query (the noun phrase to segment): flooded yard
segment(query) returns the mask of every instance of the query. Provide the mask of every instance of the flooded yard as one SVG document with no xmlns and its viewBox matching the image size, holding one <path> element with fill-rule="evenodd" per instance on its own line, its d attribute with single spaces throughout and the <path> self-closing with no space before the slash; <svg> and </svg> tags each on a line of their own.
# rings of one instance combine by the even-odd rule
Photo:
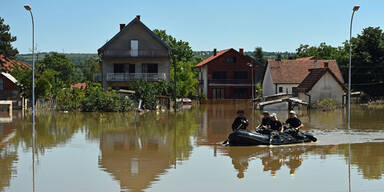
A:
<svg viewBox="0 0 384 192">
<path fill-rule="evenodd" d="M 230 147 L 221 145 L 231 131 L 231 125 L 237 109 L 244 109 L 250 122 L 249 129 L 254 129 L 260 122 L 261 113 L 245 105 L 204 105 L 176 113 L 162 113 L 150 112 L 140 115 L 133 113 L 40 113 L 37 117 L 35 139 L 33 144 L 31 116 L 24 117 L 16 110 L 13 119 L 1 118 L 0 129 L 0 191 L 12 192 L 21 191 L 94 191 L 221 191 L 254 191 L 258 190 L 265 191 L 348 191 L 348 152 L 351 151 L 351 170 L 350 174 L 352 191 L 384 191 L 384 109 L 369 109 L 357 106 L 353 107 L 351 117 L 352 121 L 350 130 L 346 124 L 346 114 L 344 110 L 328 112 L 318 111 L 300 112 L 299 117 L 305 125 L 305 130 L 312 131 L 319 140 L 315 143 L 300 144 L 284 146 Z M 279 120 L 287 119 L 287 111 L 278 112 Z"/>
</svg>

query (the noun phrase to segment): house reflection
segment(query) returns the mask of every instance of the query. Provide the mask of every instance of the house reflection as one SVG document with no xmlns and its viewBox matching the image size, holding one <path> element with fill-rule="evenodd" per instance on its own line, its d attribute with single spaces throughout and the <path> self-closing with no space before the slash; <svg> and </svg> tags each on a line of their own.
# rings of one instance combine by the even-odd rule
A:
<svg viewBox="0 0 384 192">
<path fill-rule="evenodd" d="M 176 116 L 172 115 L 168 116 L 163 114 L 155 119 L 152 114 L 146 114 L 138 118 L 137 122 L 131 122 L 126 128 L 115 130 L 107 130 L 102 133 L 100 139 L 100 146 L 101 154 L 99 158 L 99 166 L 114 177 L 114 179 L 119 181 L 121 190 L 136 191 L 142 191 L 150 187 L 153 182 L 158 181 L 159 177 L 167 172 L 171 168 L 176 168 L 177 164 L 182 163 L 183 160 L 187 160 L 192 150 L 191 136 L 194 135 L 197 128 L 196 113 L 192 117 L 190 113 L 183 113 Z"/>
<path fill-rule="evenodd" d="M 15 164 L 18 160 L 17 151 L 15 146 L 10 144 L 12 141 L 16 134 L 16 130 L 15 126 L 11 124 L 12 120 L 12 118 L 9 122 L 7 119 L 7 123 L 1 123 L 0 126 L 0 191 L 1 191 L 5 190 L 3 189 L 10 186 L 10 181 L 12 177 L 16 175 L 16 169 L 14 166 L 14 162 Z M 5 118 L 1 118 L 2 121 Z"/>
<path fill-rule="evenodd" d="M 168 137 L 153 137 L 141 139 L 131 135 L 129 132 L 123 132 L 111 133 L 104 133 L 101 137 L 100 143 L 101 155 L 99 159 L 99 165 L 106 171 L 112 174 L 114 178 L 120 182 L 121 189 L 128 189 L 134 191 L 142 191 L 150 186 L 152 182 L 157 180 L 159 176 L 165 173 L 167 169 L 173 166 L 174 160 L 171 159 L 172 147 L 169 146 L 173 144 Z"/>
</svg>

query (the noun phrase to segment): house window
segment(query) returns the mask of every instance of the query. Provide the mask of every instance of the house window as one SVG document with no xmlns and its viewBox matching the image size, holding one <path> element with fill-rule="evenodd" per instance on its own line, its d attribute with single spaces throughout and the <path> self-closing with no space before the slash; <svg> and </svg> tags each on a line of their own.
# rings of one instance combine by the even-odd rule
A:
<svg viewBox="0 0 384 192">
<path fill-rule="evenodd" d="M 125 64 L 114 64 L 114 73 L 125 73 Z"/>
<path fill-rule="evenodd" d="M 246 71 L 234 71 L 233 74 L 233 78 L 236 79 L 248 79 L 248 72 Z"/>
<path fill-rule="evenodd" d="M 283 91 L 283 87 L 279 87 L 279 93 L 282 93 Z"/>
<path fill-rule="evenodd" d="M 213 73 L 212 78 L 215 79 L 226 79 L 226 72 L 224 71 L 216 71 L 214 72 Z"/>
<path fill-rule="evenodd" d="M 145 62 L 142 66 L 142 73 L 158 73 L 158 64 L 146 63 Z"/>
<path fill-rule="evenodd" d="M 135 64 L 128 64 L 129 73 L 135 73 Z"/>
<path fill-rule="evenodd" d="M 298 95 L 298 87 L 292 87 L 292 95 L 295 97 L 299 96 Z"/>
<path fill-rule="evenodd" d="M 236 57 L 226 57 L 225 60 L 227 63 L 235 63 L 236 61 Z"/>
<path fill-rule="evenodd" d="M 4 90 L 4 81 L 1 77 L 0 80 L 0 90 Z"/>
<path fill-rule="evenodd" d="M 248 92 L 247 88 L 234 88 L 233 91 L 234 98 L 239 99 L 243 99 L 248 97 Z"/>
<path fill-rule="evenodd" d="M 138 55 L 138 40 L 131 40 L 131 56 L 133 57 L 137 57 Z"/>
<path fill-rule="evenodd" d="M 212 95 L 214 99 L 224 99 L 224 95 L 225 91 L 223 88 L 213 88 L 212 91 Z"/>
</svg>

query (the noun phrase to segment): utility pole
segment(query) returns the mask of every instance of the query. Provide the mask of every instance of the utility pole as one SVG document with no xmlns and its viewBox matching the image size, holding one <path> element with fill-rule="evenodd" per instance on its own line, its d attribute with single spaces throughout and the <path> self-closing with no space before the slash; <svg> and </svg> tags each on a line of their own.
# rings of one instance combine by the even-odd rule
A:
<svg viewBox="0 0 384 192">
<path fill-rule="evenodd" d="M 176 91 L 177 82 L 176 84 L 177 79 L 176 74 L 176 57 L 173 56 L 172 58 L 173 62 L 174 72 L 174 89 L 173 93 L 174 99 L 174 112 L 178 111 L 177 110 Z"/>
</svg>

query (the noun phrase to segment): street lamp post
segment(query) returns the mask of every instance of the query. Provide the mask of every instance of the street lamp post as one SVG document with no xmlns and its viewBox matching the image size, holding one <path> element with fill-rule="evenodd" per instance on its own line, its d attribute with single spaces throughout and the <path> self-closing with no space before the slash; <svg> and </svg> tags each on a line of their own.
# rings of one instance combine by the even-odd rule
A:
<svg viewBox="0 0 384 192">
<path fill-rule="evenodd" d="M 33 15 L 31 9 L 32 8 L 28 5 L 24 5 L 24 8 L 30 13 L 32 21 L 32 186 L 32 191 L 35 192 L 35 156 L 34 158 L 35 152 L 35 82 L 34 84 L 35 78 L 35 70 L 34 43 L 34 22 Z"/>
<path fill-rule="evenodd" d="M 252 103 L 254 99 L 254 91 L 255 93 L 254 88 L 254 76 L 253 78 L 254 74 L 253 75 L 254 71 L 254 64 L 252 63 L 247 63 L 247 64 L 251 69 L 251 79 L 252 83 L 251 81 L 252 95 Z"/>
<path fill-rule="evenodd" d="M 352 34 L 352 25 L 354 13 L 359 10 L 360 6 L 354 6 L 351 18 L 350 26 L 349 49 L 349 57 L 348 76 L 348 102 L 347 117 L 348 131 L 350 131 L 350 125 L 351 101 L 351 69 L 352 51 L 352 46 L 351 42 Z M 351 147 L 349 142 L 348 147 L 348 192 L 351 192 Z"/>
<path fill-rule="evenodd" d="M 350 26 L 350 30 L 349 47 L 350 45 L 349 52 L 349 58 L 348 75 L 348 106 L 347 115 L 347 119 L 348 129 L 350 126 L 350 122 L 351 104 L 351 69 L 352 51 L 351 39 L 352 37 L 352 25 L 354 14 L 355 12 L 359 10 L 360 6 L 354 6 L 351 18 Z"/>
<path fill-rule="evenodd" d="M 32 8 L 28 5 L 24 5 L 24 8 L 30 13 L 32 21 L 32 121 L 34 125 L 35 123 L 35 82 L 34 84 L 35 78 L 35 65 L 34 48 L 34 22 L 33 15 L 31 9 Z"/>
</svg>

